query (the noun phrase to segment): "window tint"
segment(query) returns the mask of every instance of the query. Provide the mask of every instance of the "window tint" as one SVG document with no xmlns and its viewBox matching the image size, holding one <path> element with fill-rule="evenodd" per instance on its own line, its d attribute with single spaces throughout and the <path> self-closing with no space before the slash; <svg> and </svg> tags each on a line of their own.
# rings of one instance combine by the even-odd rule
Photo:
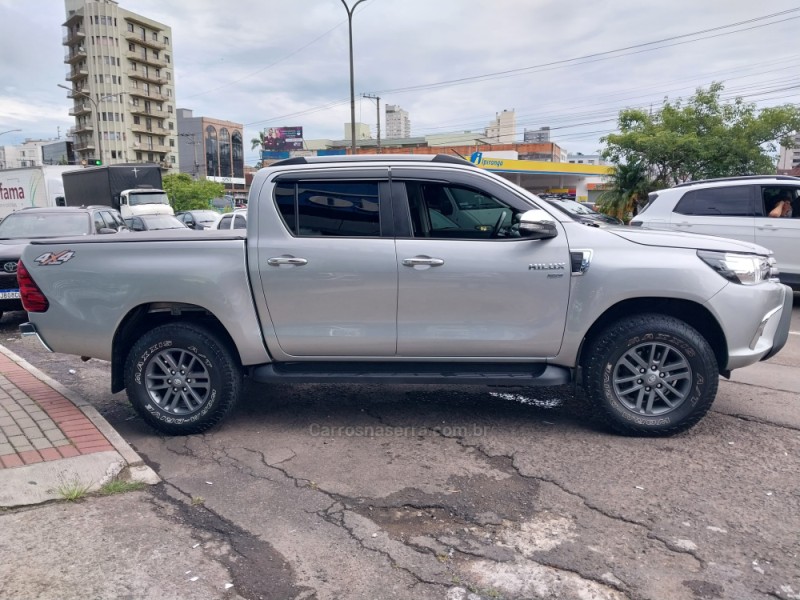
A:
<svg viewBox="0 0 800 600">
<path fill-rule="evenodd" d="M 233 228 L 236 229 L 246 229 L 247 227 L 247 223 L 246 218 L 240 215 L 236 215 L 234 219 L 234 224 Z"/>
<path fill-rule="evenodd" d="M 96 232 L 99 233 L 102 228 L 106 227 L 106 226 L 101 214 L 99 212 L 95 212 L 93 216 L 94 224 Z"/>
<path fill-rule="evenodd" d="M 764 186 L 761 191 L 763 201 L 759 207 L 764 209 L 761 216 L 766 216 L 775 210 L 781 200 L 788 200 L 791 208 L 788 214 L 784 213 L 783 217 L 800 218 L 800 188 L 795 188 L 788 186 Z M 778 209 L 777 213 L 783 212 Z"/>
<path fill-rule="evenodd" d="M 307 181 L 294 184 L 281 184 L 276 187 L 275 199 L 282 217 L 287 226 L 295 235 L 306 236 L 360 237 L 367 236 L 380 236 L 379 198 L 377 182 L 330 182 Z"/>
<path fill-rule="evenodd" d="M 754 216 L 753 196 L 751 186 L 731 186 L 696 190 L 687 192 L 680 200 L 673 212 L 686 215 L 707 216 Z"/>
<path fill-rule="evenodd" d="M 232 217 L 231 215 L 227 215 L 222 217 L 218 225 L 219 230 L 220 229 L 230 229 L 231 227 L 231 223 Z"/>
<path fill-rule="evenodd" d="M 464 187 L 428 182 L 406 182 L 413 233 L 415 237 L 478 239 L 491 239 L 519 237 L 513 226 L 520 212 L 494 197 L 480 191 Z"/>
<path fill-rule="evenodd" d="M 295 196 L 296 184 L 279 183 L 275 189 L 275 200 L 280 214 L 286 226 L 293 234 L 297 234 L 296 225 L 296 215 Z"/>
</svg>

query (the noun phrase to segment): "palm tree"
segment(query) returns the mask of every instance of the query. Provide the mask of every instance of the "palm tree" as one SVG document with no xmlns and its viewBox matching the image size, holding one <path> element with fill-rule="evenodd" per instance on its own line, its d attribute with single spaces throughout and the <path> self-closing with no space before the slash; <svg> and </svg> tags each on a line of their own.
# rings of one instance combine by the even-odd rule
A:
<svg viewBox="0 0 800 600">
<path fill-rule="evenodd" d="M 262 148 L 266 138 L 265 132 L 263 130 L 258 132 L 258 136 L 251 139 L 251 150 L 254 150 L 258 148 Z"/>
<path fill-rule="evenodd" d="M 598 200 L 598 207 L 601 211 L 618 217 L 627 222 L 631 216 L 635 216 L 646 201 L 649 193 L 658 187 L 657 182 L 650 178 L 647 166 L 642 162 L 619 163 L 613 167 L 613 171 L 607 182 L 609 188 L 601 194 Z"/>
</svg>

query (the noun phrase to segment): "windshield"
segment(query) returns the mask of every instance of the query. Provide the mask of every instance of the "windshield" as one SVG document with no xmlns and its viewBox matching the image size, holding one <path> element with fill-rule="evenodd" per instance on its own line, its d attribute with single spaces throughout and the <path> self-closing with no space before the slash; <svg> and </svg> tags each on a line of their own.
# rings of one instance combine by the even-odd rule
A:
<svg viewBox="0 0 800 600">
<path fill-rule="evenodd" d="M 163 204 L 168 205 L 169 203 L 167 195 L 165 192 L 145 192 L 133 191 L 129 193 L 129 206 L 135 206 L 147 204 Z"/>
<path fill-rule="evenodd" d="M 214 211 L 195 211 L 192 213 L 196 221 L 203 223 L 212 222 L 210 223 L 215 223 L 220 219 L 220 214 Z"/>
<path fill-rule="evenodd" d="M 572 214 L 581 215 L 596 215 L 596 212 L 576 201 L 570 200 L 555 200 L 554 202 L 568 212 Z"/>
<path fill-rule="evenodd" d="M 18 212 L 7 216 L 0 224 L 0 239 L 27 239 L 81 235 L 88 235 L 92 229 L 88 214 L 82 213 L 61 213 L 55 211 L 34 213 Z"/>
<path fill-rule="evenodd" d="M 174 217 L 170 215 L 148 215 L 145 220 L 147 229 L 151 230 L 174 229 L 186 229 L 185 225 Z"/>
</svg>

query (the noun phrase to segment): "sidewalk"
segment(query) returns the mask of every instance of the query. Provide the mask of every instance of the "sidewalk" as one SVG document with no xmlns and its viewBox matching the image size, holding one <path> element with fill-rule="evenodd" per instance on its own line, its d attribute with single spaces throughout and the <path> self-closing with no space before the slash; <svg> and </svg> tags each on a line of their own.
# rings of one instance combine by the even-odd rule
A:
<svg viewBox="0 0 800 600">
<path fill-rule="evenodd" d="M 75 483 L 94 491 L 115 477 L 155 484 L 159 478 L 95 409 L 81 398 L 4 347 L 0 345 L 0 507 L 28 505 L 61 498 L 58 488 Z"/>
</svg>

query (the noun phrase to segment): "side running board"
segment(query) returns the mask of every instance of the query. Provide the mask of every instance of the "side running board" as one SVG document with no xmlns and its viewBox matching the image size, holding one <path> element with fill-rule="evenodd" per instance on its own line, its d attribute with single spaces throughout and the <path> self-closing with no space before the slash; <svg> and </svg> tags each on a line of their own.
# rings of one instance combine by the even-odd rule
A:
<svg viewBox="0 0 800 600">
<path fill-rule="evenodd" d="M 272 363 L 253 367 L 249 373 L 256 382 L 333 383 L 347 383 L 446 384 L 550 386 L 571 384 L 571 370 L 565 367 L 538 363 L 532 364 L 443 363 L 384 363 L 376 362 L 360 363 L 338 362 L 298 362 L 294 363 Z"/>
</svg>

